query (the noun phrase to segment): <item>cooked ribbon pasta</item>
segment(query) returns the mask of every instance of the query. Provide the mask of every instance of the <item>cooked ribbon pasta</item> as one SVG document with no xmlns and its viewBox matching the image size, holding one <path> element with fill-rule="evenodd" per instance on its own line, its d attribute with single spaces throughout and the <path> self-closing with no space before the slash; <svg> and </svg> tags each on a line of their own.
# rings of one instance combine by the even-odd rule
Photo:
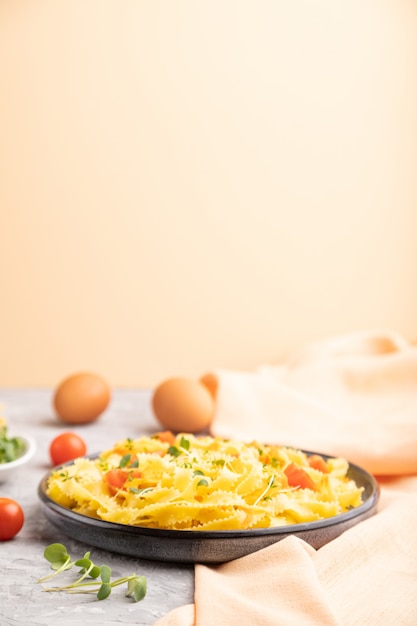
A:
<svg viewBox="0 0 417 626">
<path fill-rule="evenodd" d="M 119 441 L 113 448 L 103 452 L 95 459 L 81 458 L 52 472 L 48 481 L 47 492 L 50 498 L 63 506 L 86 516 L 123 524 L 164 529 L 202 531 L 256 529 L 314 521 L 338 515 L 362 504 L 362 490 L 347 475 L 349 464 L 344 458 L 325 458 L 288 447 L 265 445 L 256 442 L 246 443 L 207 436 L 199 437 L 183 433 L 175 436 L 170 431 L 152 436 Z"/>
</svg>

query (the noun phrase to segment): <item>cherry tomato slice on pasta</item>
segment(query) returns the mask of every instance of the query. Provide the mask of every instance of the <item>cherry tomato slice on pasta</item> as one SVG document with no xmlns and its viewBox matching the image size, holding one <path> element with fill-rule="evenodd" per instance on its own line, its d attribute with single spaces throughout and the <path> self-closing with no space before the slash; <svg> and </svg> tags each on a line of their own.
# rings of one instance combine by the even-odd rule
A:
<svg viewBox="0 0 417 626">
<path fill-rule="evenodd" d="M 293 463 L 291 463 L 284 469 L 284 473 L 286 474 L 289 486 L 294 487 L 298 487 L 303 489 L 307 488 L 315 491 L 315 484 L 313 480 L 307 472 Z"/>
<path fill-rule="evenodd" d="M 308 457 L 308 462 L 310 466 L 311 467 L 323 473 L 329 473 L 328 465 L 322 456 L 315 454 Z"/>
</svg>

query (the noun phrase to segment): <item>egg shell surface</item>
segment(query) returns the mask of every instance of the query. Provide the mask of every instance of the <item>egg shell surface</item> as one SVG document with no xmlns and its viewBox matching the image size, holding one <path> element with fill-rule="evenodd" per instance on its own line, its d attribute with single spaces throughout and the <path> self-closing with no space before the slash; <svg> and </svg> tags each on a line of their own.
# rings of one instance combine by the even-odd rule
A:
<svg viewBox="0 0 417 626">
<path fill-rule="evenodd" d="M 105 410 L 109 404 L 111 397 L 111 392 L 108 383 L 100 376 L 96 374 L 87 372 L 81 372 L 72 375 L 63 380 L 56 389 L 53 400 L 54 409 L 59 419 L 66 423 L 77 424 L 89 423 L 95 421 Z"/>
<path fill-rule="evenodd" d="M 164 427 L 175 432 L 187 432 L 194 433 L 202 431 L 210 424 L 214 413 L 214 403 L 212 395 L 204 385 L 197 381 L 187 378 L 176 377 L 165 380 L 154 391 L 152 399 L 152 406 L 156 418 Z"/>
<path fill-rule="evenodd" d="M 214 400 L 216 399 L 218 388 L 218 379 L 216 375 L 212 373 L 208 372 L 208 373 L 204 374 L 199 380 L 208 390 L 211 394 Z"/>
</svg>

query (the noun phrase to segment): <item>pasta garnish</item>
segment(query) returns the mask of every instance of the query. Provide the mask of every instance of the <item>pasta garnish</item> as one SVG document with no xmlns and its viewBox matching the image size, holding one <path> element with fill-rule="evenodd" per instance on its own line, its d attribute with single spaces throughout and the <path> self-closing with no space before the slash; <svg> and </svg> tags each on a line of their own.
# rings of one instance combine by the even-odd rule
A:
<svg viewBox="0 0 417 626">
<path fill-rule="evenodd" d="M 272 527 L 320 520 L 338 515 L 362 504 L 362 490 L 348 475 L 349 463 L 343 458 L 318 458 L 291 447 L 263 445 L 257 442 L 230 441 L 222 438 L 181 433 L 171 439 L 158 434 L 120 441 L 94 459 L 81 458 L 52 472 L 48 480 L 47 493 L 55 501 L 65 507 L 87 516 L 128 525 L 175 530 L 237 530 Z"/>
</svg>

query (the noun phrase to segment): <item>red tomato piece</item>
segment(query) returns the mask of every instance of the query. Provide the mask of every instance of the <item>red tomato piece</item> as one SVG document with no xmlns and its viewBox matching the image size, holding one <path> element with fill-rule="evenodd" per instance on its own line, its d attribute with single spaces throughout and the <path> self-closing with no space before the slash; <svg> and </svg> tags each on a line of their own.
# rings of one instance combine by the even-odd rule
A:
<svg viewBox="0 0 417 626">
<path fill-rule="evenodd" d="M 299 487 L 303 489 L 307 488 L 315 491 L 315 484 L 313 480 L 310 476 L 305 470 L 293 463 L 291 463 L 284 469 L 284 473 L 286 474 L 289 486 L 294 487 Z"/>
<path fill-rule="evenodd" d="M 124 485 L 128 478 L 130 472 L 117 468 L 109 470 L 104 476 L 104 479 L 113 495 L 117 493 Z"/>
<path fill-rule="evenodd" d="M 329 473 L 329 470 L 326 462 L 321 455 L 312 455 L 308 457 L 308 462 L 310 466 L 311 467 L 323 473 Z"/>
<path fill-rule="evenodd" d="M 259 458 L 259 460 L 262 464 L 267 465 L 265 464 L 270 464 L 271 462 L 270 456 L 268 454 L 262 453 Z"/>
<path fill-rule="evenodd" d="M 157 436 L 160 441 L 163 442 L 169 443 L 171 446 L 175 441 L 175 435 L 169 430 L 168 430 L 161 432 L 157 433 Z"/>
<path fill-rule="evenodd" d="M 84 456 L 88 450 L 84 440 L 73 432 L 66 432 L 59 435 L 51 441 L 49 450 L 51 459 L 54 465 L 59 465 L 73 460 L 76 458 Z"/>
<path fill-rule="evenodd" d="M 24 523 L 24 514 L 20 505 L 15 501 L 9 498 L 1 497 L 0 500 L 0 541 L 10 540 L 19 533 Z"/>
</svg>

